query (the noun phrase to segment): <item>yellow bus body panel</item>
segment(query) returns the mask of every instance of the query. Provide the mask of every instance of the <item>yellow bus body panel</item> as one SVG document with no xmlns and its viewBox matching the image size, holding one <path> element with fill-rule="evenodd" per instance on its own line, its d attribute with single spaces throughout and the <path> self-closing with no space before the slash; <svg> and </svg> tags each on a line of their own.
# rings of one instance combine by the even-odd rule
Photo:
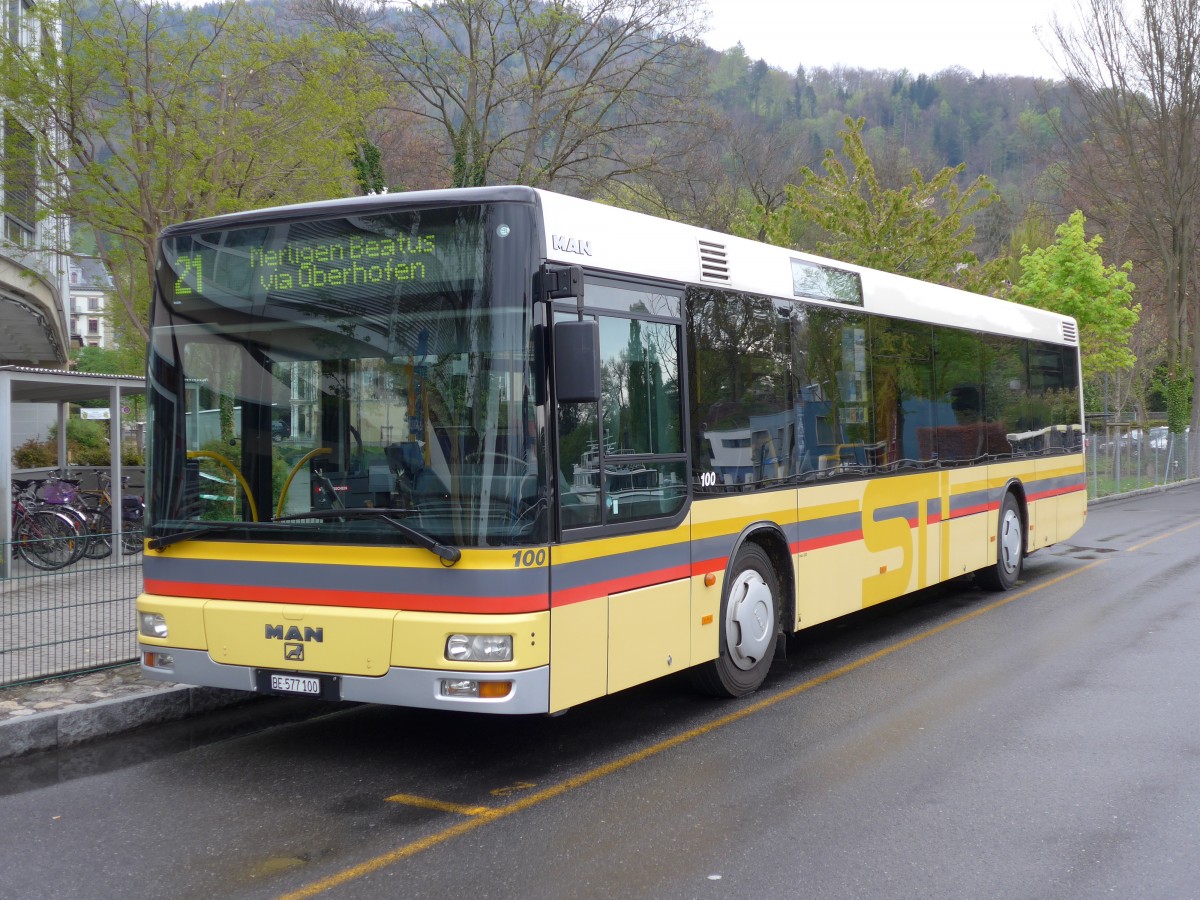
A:
<svg viewBox="0 0 1200 900">
<path fill-rule="evenodd" d="M 168 626 L 167 638 L 159 638 L 138 633 L 138 641 L 146 645 L 197 650 L 206 650 L 208 646 L 206 636 L 202 601 L 192 598 L 177 597 L 143 593 L 137 598 L 136 607 L 139 612 L 157 613 L 163 616 Z"/>
<path fill-rule="evenodd" d="M 478 615 L 455 613 L 402 612 L 393 614 L 394 619 L 391 657 L 392 665 L 416 668 L 490 672 L 523 670 L 546 665 L 550 660 L 550 614 L 546 612 L 515 614 Z M 504 663 L 450 661 L 444 656 L 448 638 L 455 634 L 480 635 L 513 635 L 513 661 Z"/>
<path fill-rule="evenodd" d="M 551 612 L 552 643 L 550 650 L 550 711 L 560 711 L 601 696 L 607 692 L 609 647 L 608 638 L 608 598 L 606 596 L 555 608 Z"/>
<path fill-rule="evenodd" d="M 210 658 L 221 664 L 299 671 L 375 676 L 383 675 L 390 666 L 394 611 L 235 601 L 210 600 L 202 604 Z"/>
<path fill-rule="evenodd" d="M 608 691 L 613 692 L 680 670 L 690 665 L 690 580 L 683 580 L 615 594 L 609 597 L 609 658 Z"/>
</svg>

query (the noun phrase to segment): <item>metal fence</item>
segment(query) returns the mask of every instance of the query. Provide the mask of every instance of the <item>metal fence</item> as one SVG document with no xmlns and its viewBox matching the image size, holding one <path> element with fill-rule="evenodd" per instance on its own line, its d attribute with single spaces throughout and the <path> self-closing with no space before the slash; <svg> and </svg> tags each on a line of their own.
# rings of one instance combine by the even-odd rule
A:
<svg viewBox="0 0 1200 900">
<path fill-rule="evenodd" d="M 135 601 L 142 588 L 142 554 L 122 555 L 119 549 L 104 559 L 83 558 L 61 569 L 46 572 L 28 564 L 13 547 L 10 577 L 0 580 L 0 685 L 11 685 L 126 663 L 136 657 Z"/>
<path fill-rule="evenodd" d="M 1146 428 L 1126 426 L 1110 426 L 1089 432 L 1087 443 L 1087 466 L 1089 499 L 1163 486 L 1197 477 L 1200 473 L 1189 469 L 1189 451 L 1190 433 L 1170 433 L 1165 425 Z"/>
</svg>

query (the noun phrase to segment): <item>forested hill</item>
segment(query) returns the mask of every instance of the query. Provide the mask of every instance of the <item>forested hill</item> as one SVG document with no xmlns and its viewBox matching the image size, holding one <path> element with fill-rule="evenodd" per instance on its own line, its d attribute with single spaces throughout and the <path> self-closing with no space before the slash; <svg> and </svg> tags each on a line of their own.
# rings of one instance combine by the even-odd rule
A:
<svg viewBox="0 0 1200 900">
<path fill-rule="evenodd" d="M 727 50 L 709 49 L 704 53 L 708 66 L 707 99 L 718 115 L 711 117 L 710 153 L 715 150 L 724 162 L 722 174 L 741 168 L 743 178 L 762 180 L 757 191 L 771 191 L 796 176 L 801 166 L 817 167 L 826 148 L 838 148 L 846 117 L 865 117 L 867 142 L 883 178 L 906 182 L 914 165 L 927 175 L 943 167 L 965 163 L 964 182 L 985 174 L 1004 196 L 1008 225 L 1014 225 L 1039 190 L 1041 176 L 1061 156 L 1052 120 L 1071 104 L 1065 85 L 1023 77 L 976 75 L 958 67 L 930 74 L 854 68 L 800 68 L 789 73 L 748 57 L 740 44 Z M 270 8 L 272 21 L 285 30 L 304 28 L 314 8 L 313 0 L 252 0 L 253 5 Z M 403 34 L 405 13 L 397 6 L 388 16 L 390 29 Z M 771 158 L 755 161 L 756 145 Z M 410 186 L 421 186 L 408 177 L 400 179 Z M 317 2 L 330 10 L 339 5 Z"/>
<path fill-rule="evenodd" d="M 807 69 L 802 65 L 792 74 L 750 59 L 739 45 L 725 52 L 712 52 L 711 96 L 728 115 L 787 131 L 818 160 L 824 148 L 838 146 L 837 134 L 846 116 L 865 117 L 873 142 L 907 148 L 912 160 L 924 169 L 966 163 L 969 172 L 986 174 L 1000 185 L 1017 186 L 1028 182 L 1056 153 L 1056 137 L 1044 109 L 1056 110 L 1068 101 L 1064 85 L 1025 77 L 974 75 L 962 68 L 951 68 L 931 75 L 855 68 Z"/>
<path fill-rule="evenodd" d="M 1042 178 L 1062 158 L 1054 122 L 1071 103 L 1066 85 L 1026 77 L 978 76 L 959 67 L 932 74 L 846 68 L 800 67 L 789 73 L 748 57 L 740 44 L 727 50 L 704 48 L 698 101 L 708 108 L 698 134 L 693 123 L 686 138 L 668 124 L 655 139 L 653 124 L 641 131 L 638 144 L 679 145 L 674 166 L 638 168 L 630 192 L 656 211 L 726 230 L 746 204 L 773 205 L 806 165 L 817 170 L 826 149 L 839 149 L 847 117 L 865 119 L 865 138 L 880 179 L 895 187 L 910 181 L 914 166 L 927 176 L 964 162 L 963 184 L 987 175 L 1004 201 L 990 206 L 976 226 L 980 257 L 1002 256 L 1032 204 L 1058 212 L 1057 192 Z M 431 137 L 438 124 L 417 118 L 390 122 L 378 136 L 386 179 L 393 187 L 426 187 L 448 182 L 444 137 Z M 302 30 L 313 21 L 343 13 L 335 0 L 252 0 L 252 6 L 264 7 L 282 30 Z M 413 13 L 395 7 L 373 22 L 399 37 L 410 31 Z M 592 192 L 578 179 L 538 183 L 570 192 Z M 492 111 L 492 125 L 512 113 L 512 107 Z M 638 203 L 627 194 L 618 201 Z M 216 4 L 201 9 L 216 13 Z"/>
</svg>

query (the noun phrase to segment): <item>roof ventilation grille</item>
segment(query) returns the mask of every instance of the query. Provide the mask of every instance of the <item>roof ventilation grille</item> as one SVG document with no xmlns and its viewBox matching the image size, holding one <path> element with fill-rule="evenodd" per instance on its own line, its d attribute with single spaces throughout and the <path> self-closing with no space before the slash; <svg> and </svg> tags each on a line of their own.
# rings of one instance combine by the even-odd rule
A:
<svg viewBox="0 0 1200 900">
<path fill-rule="evenodd" d="M 701 240 L 698 242 L 699 248 L 701 277 L 701 281 L 721 283 L 728 283 L 730 279 L 727 252 L 724 245 L 708 241 Z"/>
<path fill-rule="evenodd" d="M 1072 344 L 1078 344 L 1078 336 L 1076 323 L 1072 322 L 1064 322 L 1062 325 L 1062 334 L 1065 341 Z"/>
</svg>

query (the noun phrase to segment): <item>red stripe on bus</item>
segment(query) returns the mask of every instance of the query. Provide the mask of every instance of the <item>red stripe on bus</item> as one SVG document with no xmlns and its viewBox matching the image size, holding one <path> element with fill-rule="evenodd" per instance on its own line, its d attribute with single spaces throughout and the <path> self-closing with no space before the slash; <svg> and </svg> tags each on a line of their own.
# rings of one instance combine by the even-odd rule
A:
<svg viewBox="0 0 1200 900">
<path fill-rule="evenodd" d="M 1080 483 L 1066 487 L 1053 489 L 1028 495 L 1028 500 L 1032 501 L 1070 494 L 1086 490 L 1086 483 Z"/>
<path fill-rule="evenodd" d="M 553 607 L 565 606 L 613 594 L 680 580 L 689 577 L 694 571 L 694 567 L 683 565 L 594 583 L 578 587 L 558 590 L 553 593 Z"/>
<path fill-rule="evenodd" d="M 862 540 L 863 534 L 861 529 L 832 534 L 800 541 L 792 545 L 792 552 L 802 552 L 850 543 Z"/>
<path fill-rule="evenodd" d="M 968 507 L 964 507 L 956 510 L 951 511 L 950 518 L 955 519 L 972 515 L 998 510 L 999 505 L 995 503 L 984 503 Z"/>
<path fill-rule="evenodd" d="M 317 589 L 196 583 L 146 579 L 144 585 L 145 592 L 170 596 L 222 600 L 229 600 L 407 611 L 498 614 L 513 614 L 545 611 L 549 606 L 545 595 L 490 598 L 414 595 L 399 593 L 338 591 Z"/>
</svg>

